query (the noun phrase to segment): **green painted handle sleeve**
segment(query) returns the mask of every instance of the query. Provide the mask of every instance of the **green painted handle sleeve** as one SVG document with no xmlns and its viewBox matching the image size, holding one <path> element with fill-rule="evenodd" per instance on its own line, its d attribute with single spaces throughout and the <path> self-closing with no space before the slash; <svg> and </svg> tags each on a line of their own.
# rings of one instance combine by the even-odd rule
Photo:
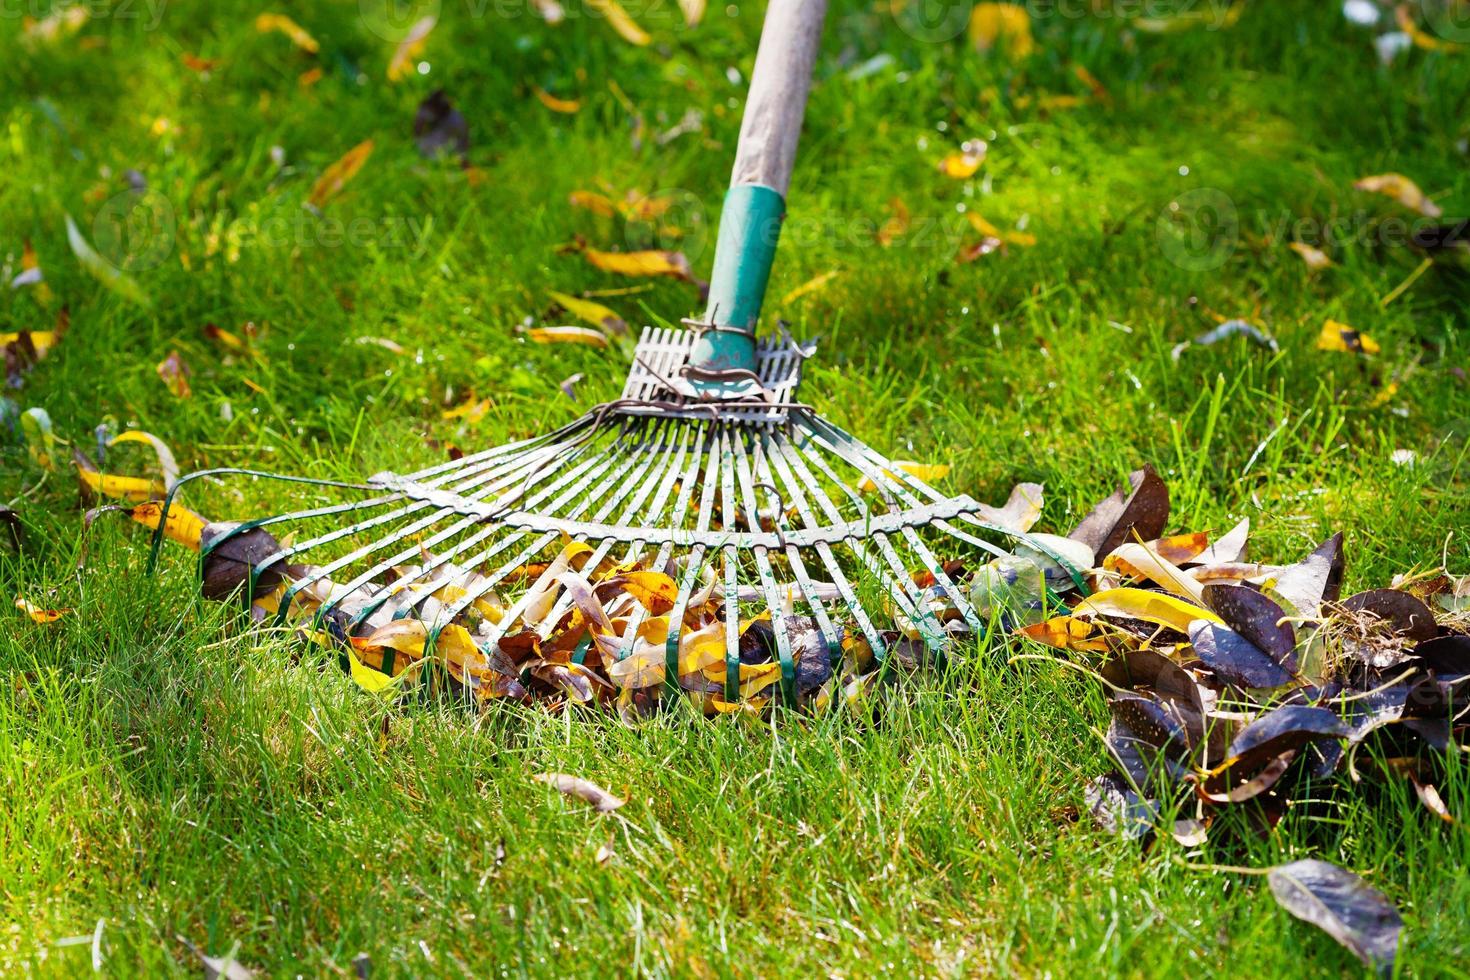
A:
<svg viewBox="0 0 1470 980">
<path fill-rule="evenodd" d="M 695 347 L 691 363 L 705 370 L 755 369 L 754 337 L 777 247 L 786 202 L 780 193 L 769 187 L 747 184 L 732 187 L 727 193 L 721 215 L 705 322 L 722 329 L 707 331 Z"/>
</svg>

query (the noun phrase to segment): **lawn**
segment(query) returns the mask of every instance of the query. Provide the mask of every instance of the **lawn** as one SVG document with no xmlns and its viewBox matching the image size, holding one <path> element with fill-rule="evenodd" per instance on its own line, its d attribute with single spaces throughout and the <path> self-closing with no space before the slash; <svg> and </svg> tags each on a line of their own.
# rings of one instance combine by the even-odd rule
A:
<svg viewBox="0 0 1470 980">
<path fill-rule="evenodd" d="M 1358 871 L 1404 911 L 1403 973 L 1470 976 L 1470 835 L 1422 810 L 1407 784 L 1368 787 L 1290 814 L 1266 837 L 1141 847 L 1093 827 L 1082 785 L 1108 768 L 1103 695 L 1080 673 L 1038 659 L 1006 664 L 1011 645 L 955 649 L 953 670 L 905 680 L 874 723 L 841 712 L 766 726 L 673 713 L 630 730 L 615 719 L 498 702 L 476 716 L 450 704 L 397 706 L 359 690 L 328 655 L 239 627 L 225 607 L 198 597 L 193 556 L 173 545 L 148 577 L 146 530 L 108 513 L 84 529 L 70 447 L 95 455 L 98 424 L 160 435 L 186 470 L 231 465 L 353 481 L 545 431 L 618 394 L 631 350 L 529 342 L 523 323 L 570 323 L 547 294 L 594 292 L 632 325 L 672 325 L 700 308 L 696 285 L 600 272 L 571 246 L 681 249 L 705 279 L 763 6 L 712 6 L 695 28 L 669 0 L 627 6 L 653 43 L 629 44 L 594 4 L 567 3 L 562 24 L 546 24 L 535 5 L 449 0 L 403 78 L 386 78 L 397 39 L 428 9 L 370 0 L 271 5 L 264 0 L 89 2 L 49 40 L 22 18 L 54 9 L 38 0 L 0 9 L 0 331 L 51 330 L 65 306 L 70 328 L 8 395 L 2 486 L 26 530 L 22 550 L 0 554 L 4 593 L 70 612 L 44 626 L 17 611 L 0 619 L 0 973 L 85 974 L 128 976 L 199 972 L 187 942 L 271 975 L 352 975 L 358 953 L 389 975 L 1340 975 L 1363 970 L 1348 952 L 1276 908 L 1260 879 L 1181 865 L 1268 865 L 1313 855 Z M 1408 244 L 1423 215 L 1353 184 L 1367 174 L 1408 174 L 1451 218 L 1470 211 L 1470 50 L 1407 48 L 1387 64 L 1336 4 L 1224 3 L 1031 4 L 1035 52 L 977 51 L 948 22 L 842 0 L 830 13 L 766 317 L 822 342 L 803 384 L 804 400 L 892 457 L 953 465 L 941 486 L 999 504 L 1020 480 L 1046 484 L 1042 529 L 1064 533 L 1130 470 L 1151 462 L 1170 485 L 1176 529 L 1222 531 L 1249 516 L 1257 556 L 1293 562 L 1336 529 L 1346 534 L 1348 590 L 1382 586 L 1407 569 L 1470 572 L 1468 272 Z M 441 87 L 470 124 L 468 160 L 425 159 L 414 142 L 415 109 Z M 189 490 L 188 504 L 214 519 L 257 517 L 301 500 L 270 483 L 219 482 Z M 678 205 L 655 223 L 573 207 L 573 191 L 662 193 Z M 146 305 L 89 276 L 68 245 L 67 215 L 104 257 L 127 268 Z M 592 778 L 630 801 L 605 816 L 531 779 L 550 769 Z M 360 171 L 315 212 L 303 206 L 330 165 L 367 139 L 374 147 Z M 48 472 L 28 450 L 16 414 L 36 407 L 52 420 L 57 464 Z M 1377 343 L 1372 355 L 1317 349 L 1325 320 L 1350 324 Z M 1240 317 L 1277 341 L 1176 346 Z M 937 163 L 975 138 L 989 153 L 972 178 L 944 176 Z M 1470 769 L 1457 758 L 1441 790 L 1450 812 L 1470 816 Z M 969 262 L 956 256 L 981 240 L 972 213 L 1016 239 Z M 256 26 L 268 11 L 289 12 L 319 50 Z M 148 446 L 122 443 L 107 458 L 119 472 L 147 473 Z M 180 398 L 156 370 L 173 353 L 191 372 Z M 28 240 L 45 280 L 14 289 Z M 1137 17 L 1205 13 L 1161 33 Z M 1290 242 L 1319 247 L 1333 264 L 1313 270 Z M 250 354 L 210 336 L 208 324 L 254 341 Z M 488 398 L 482 417 L 444 412 Z"/>
</svg>

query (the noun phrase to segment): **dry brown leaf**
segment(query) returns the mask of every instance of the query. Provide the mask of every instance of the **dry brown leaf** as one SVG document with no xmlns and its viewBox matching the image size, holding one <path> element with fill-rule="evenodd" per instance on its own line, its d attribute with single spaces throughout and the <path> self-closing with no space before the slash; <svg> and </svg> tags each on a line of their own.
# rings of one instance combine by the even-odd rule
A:
<svg viewBox="0 0 1470 980">
<path fill-rule="evenodd" d="M 1429 199 L 1414 181 L 1403 175 L 1395 172 L 1364 177 L 1355 182 L 1354 187 L 1359 190 L 1381 194 L 1394 199 L 1404 206 L 1433 219 L 1443 215 L 1442 208 Z"/>
<path fill-rule="evenodd" d="M 311 189 L 308 199 L 308 204 L 319 209 L 338 194 L 359 172 L 373 151 L 374 143 L 373 139 L 367 139 L 356 145 L 326 169 Z"/>
<path fill-rule="evenodd" d="M 552 787 L 562 794 L 582 800 L 601 813 L 611 812 L 625 805 L 626 801 L 612 794 L 596 784 L 582 778 L 562 773 L 541 773 L 532 777 L 537 781 Z"/>
<path fill-rule="evenodd" d="M 14 601 L 15 606 L 25 612 L 34 623 L 41 624 L 49 624 L 59 620 L 71 610 L 67 609 L 48 609 L 40 607 L 24 597 L 17 595 Z"/>
</svg>

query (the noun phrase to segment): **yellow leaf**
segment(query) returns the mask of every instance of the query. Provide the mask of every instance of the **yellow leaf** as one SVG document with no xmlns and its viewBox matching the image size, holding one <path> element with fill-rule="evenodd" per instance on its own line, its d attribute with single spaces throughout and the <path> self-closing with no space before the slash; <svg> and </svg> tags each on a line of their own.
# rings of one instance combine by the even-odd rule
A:
<svg viewBox="0 0 1470 980">
<path fill-rule="evenodd" d="M 406 681 L 412 674 L 407 670 L 393 677 L 365 666 L 350 647 L 345 651 L 348 658 L 351 678 L 361 689 L 373 694 L 382 694 L 390 691 Z"/>
<path fill-rule="evenodd" d="M 537 98 L 544 106 L 552 111 L 565 114 L 574 114 L 580 111 L 582 104 L 580 99 L 564 99 L 554 96 L 538 86 L 533 89 Z"/>
<path fill-rule="evenodd" d="M 591 191 L 575 190 L 569 196 L 569 202 L 572 206 L 582 208 L 604 217 L 614 217 L 619 213 L 619 209 L 611 199 L 605 195 Z"/>
<path fill-rule="evenodd" d="M 1029 56 L 1035 49 L 1029 14 L 1024 6 L 1012 3 L 982 2 L 974 6 L 969 23 L 968 30 L 971 43 L 981 51 L 989 51 L 1000 45 L 1011 60 L 1020 60 Z"/>
<path fill-rule="evenodd" d="M 434 14 L 429 14 L 416 22 L 410 27 L 409 31 L 396 48 L 387 68 L 387 77 L 390 82 L 396 82 L 413 71 L 415 61 L 424 48 L 428 37 L 436 25 L 437 19 Z"/>
<path fill-rule="evenodd" d="M 108 289 L 143 307 L 151 307 L 151 300 L 134 279 L 96 252 L 82 235 L 69 214 L 64 217 L 69 245 L 83 268 Z"/>
<path fill-rule="evenodd" d="M 626 322 L 611 309 L 601 304 L 555 291 L 548 291 L 548 295 L 559 305 L 575 316 L 604 330 L 617 334 L 625 334 L 628 328 Z"/>
<path fill-rule="evenodd" d="M 14 344 L 23 346 L 23 338 L 28 340 L 38 360 L 44 357 L 51 348 L 55 345 L 60 336 L 54 331 L 21 331 L 0 334 L 0 350 Z"/>
<path fill-rule="evenodd" d="M 672 609 L 676 601 L 678 589 L 673 579 L 665 573 L 654 571 L 633 571 L 614 579 L 619 584 L 654 616 L 662 616 Z"/>
<path fill-rule="evenodd" d="M 978 172 L 986 157 L 989 145 L 983 140 L 973 139 L 962 144 L 959 152 L 949 154 L 940 161 L 938 168 L 942 175 L 955 179 L 968 179 Z"/>
<path fill-rule="evenodd" d="M 31 281 L 34 287 L 36 301 L 44 306 L 48 306 L 54 295 L 44 280 L 36 253 L 29 238 L 25 238 L 23 242 L 21 265 L 22 273 L 30 273 L 24 278 Z M 20 285 L 20 281 L 12 281 L 12 288 L 16 288 Z"/>
<path fill-rule="evenodd" d="M 1109 650 L 1109 644 L 1103 639 L 1094 637 L 1097 625 L 1085 620 L 1065 616 L 1054 618 L 1038 624 L 1021 628 L 1016 632 L 1025 637 L 1061 649 L 1089 652 L 1101 652 Z"/>
<path fill-rule="evenodd" d="M 1404 2 L 1396 8 L 1395 15 L 1398 26 L 1408 36 L 1415 46 L 1425 50 L 1444 52 L 1455 52 L 1463 50 L 1463 46 L 1434 36 L 1423 30 L 1413 18 L 1413 5 Z"/>
<path fill-rule="evenodd" d="M 479 400 L 472 393 L 464 402 L 442 412 L 441 417 L 446 420 L 462 419 L 468 424 L 475 424 L 482 420 L 494 404 L 492 399 L 488 397 Z"/>
<path fill-rule="evenodd" d="M 1401 174 L 1393 173 L 1363 177 L 1354 183 L 1355 189 L 1380 194 L 1394 199 L 1404 206 L 1433 219 L 1442 216 L 1443 210 L 1425 195 L 1415 182 Z"/>
<path fill-rule="evenodd" d="M 779 305 L 784 306 L 789 304 L 799 298 L 826 288 L 829 283 L 840 274 L 840 270 L 832 270 L 816 276 L 791 290 L 782 297 Z"/>
<path fill-rule="evenodd" d="M 156 371 L 172 395 L 179 398 L 189 398 L 192 393 L 188 380 L 189 369 L 177 351 L 172 351 L 167 357 L 156 366 Z"/>
<path fill-rule="evenodd" d="M 100 473 L 83 454 L 74 452 L 73 457 L 81 482 L 92 492 L 101 496 L 141 503 L 163 497 L 168 490 L 160 480 L 119 476 Z"/>
<path fill-rule="evenodd" d="M 887 247 L 897 238 L 907 233 L 911 224 L 911 214 L 906 204 L 901 198 L 894 196 L 888 203 L 888 208 L 890 215 L 884 223 L 877 231 L 875 236 L 880 245 Z"/>
<path fill-rule="evenodd" d="M 262 13 L 257 18 L 255 24 L 256 30 L 261 33 L 279 32 L 287 36 L 297 48 L 313 54 L 319 52 L 319 44 L 307 31 L 285 14 L 271 13 Z"/>
<path fill-rule="evenodd" d="M 606 335 L 595 329 L 572 326 L 555 326 L 551 327 L 530 328 L 525 334 L 534 342 L 542 344 L 571 343 L 605 348 L 609 345 Z"/>
<path fill-rule="evenodd" d="M 1301 257 L 1311 271 L 1318 271 L 1330 267 L 1335 263 L 1322 250 L 1300 242 L 1290 242 L 1289 247 Z"/>
<path fill-rule="evenodd" d="M 15 606 L 23 611 L 37 624 L 46 624 L 58 621 L 71 610 L 68 609 L 43 609 L 22 596 L 17 595 L 14 601 Z"/>
<path fill-rule="evenodd" d="M 1103 560 L 1104 569 L 1149 580 L 1174 594 L 1198 604 L 1203 602 L 1203 586 L 1148 545 L 1134 540 L 1119 546 Z"/>
<path fill-rule="evenodd" d="M 347 183 L 355 177 L 373 151 L 374 143 L 373 139 L 367 139 L 356 145 L 326 169 L 314 185 L 308 197 L 308 204 L 319 209 L 339 193 Z"/>
<path fill-rule="evenodd" d="M 1380 350 L 1380 345 L 1369 336 L 1348 325 L 1328 318 L 1324 323 L 1316 344 L 1318 350 L 1365 354 L 1377 354 Z"/>
<path fill-rule="evenodd" d="M 1035 236 L 1021 231 L 1002 231 L 975 212 L 969 211 L 966 216 L 973 227 L 983 235 L 1005 243 L 1025 247 L 1035 246 L 1037 240 Z"/>
<path fill-rule="evenodd" d="M 1211 611 L 1166 594 L 1131 588 L 1119 588 L 1097 593 L 1078 604 L 1072 611 L 1075 617 L 1107 616 L 1142 620 L 1186 633 L 1191 622 L 1201 619 L 1223 625 L 1223 621 Z"/>
<path fill-rule="evenodd" d="M 630 43 L 640 47 L 650 43 L 651 37 L 639 26 L 616 0 L 588 0 L 588 6 L 594 11 L 604 16 L 617 33 Z"/>
<path fill-rule="evenodd" d="M 689 261 L 682 253 L 669 251 L 655 250 L 625 252 L 610 252 L 584 247 L 583 254 L 590 263 L 602 270 L 628 276 L 657 276 L 664 275 L 692 281 L 692 273 Z"/>
<path fill-rule="evenodd" d="M 179 477 L 179 468 L 170 447 L 158 437 L 150 433 L 139 430 L 127 430 L 112 438 L 108 443 L 109 447 L 122 443 L 139 442 L 149 445 L 154 451 L 166 487 L 172 487 Z"/>
<path fill-rule="evenodd" d="M 162 517 L 162 504 L 154 500 L 136 505 L 130 512 L 132 519 L 148 528 L 157 530 L 162 519 L 164 536 L 195 551 L 199 551 L 202 532 L 208 522 L 200 515 L 176 503 L 169 505 L 166 521 Z"/>
<path fill-rule="evenodd" d="M 924 482 L 929 483 L 946 477 L 951 470 L 951 466 L 947 464 L 926 464 L 910 461 L 893 461 L 893 466 L 898 470 L 908 474 Z M 865 476 L 857 484 L 858 489 L 864 492 L 874 492 L 878 488 L 872 480 Z M 892 479 L 897 479 L 896 474 L 890 470 L 884 470 L 885 475 Z"/>
<path fill-rule="evenodd" d="M 1383 388 L 1369 403 L 1369 408 L 1379 408 L 1390 402 L 1395 396 L 1399 390 L 1399 386 L 1397 382 L 1388 382 Z"/>
</svg>

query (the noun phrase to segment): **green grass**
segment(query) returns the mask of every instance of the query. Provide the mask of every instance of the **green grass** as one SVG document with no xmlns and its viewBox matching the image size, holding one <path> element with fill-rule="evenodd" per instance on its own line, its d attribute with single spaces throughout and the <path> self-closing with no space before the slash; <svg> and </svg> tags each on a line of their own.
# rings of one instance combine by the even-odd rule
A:
<svg viewBox="0 0 1470 980">
<path fill-rule="evenodd" d="M 81 508 L 66 470 L 46 476 L 8 436 L 3 485 L 29 528 L 26 553 L 2 559 L 3 589 L 73 611 L 51 627 L 0 617 L 0 971 L 89 972 L 88 945 L 55 945 L 105 922 L 105 973 L 127 976 L 198 970 L 179 936 L 277 975 L 346 973 L 365 950 L 379 975 L 958 975 L 1338 975 L 1360 969 L 1348 953 L 1276 909 L 1257 879 L 1182 870 L 1168 841 L 1145 853 L 1069 817 L 1087 778 L 1105 770 L 1102 697 L 1071 670 L 962 649 L 959 670 L 895 690 L 877 726 L 841 716 L 764 728 L 671 716 L 635 730 L 498 704 L 478 719 L 448 708 L 385 708 L 316 654 L 229 626 L 224 609 L 195 598 L 191 562 L 174 548 L 160 578 L 144 576 L 145 534 L 102 519 L 82 546 Z M 1179 528 L 1220 530 L 1249 515 L 1258 555 L 1293 560 L 1334 529 L 1347 532 L 1349 587 L 1379 586 L 1409 567 L 1468 572 L 1466 273 L 1441 262 L 1385 307 L 1421 256 L 1385 240 L 1384 219 L 1413 216 L 1351 187 L 1365 173 L 1406 172 L 1454 216 L 1470 209 L 1468 54 L 1411 52 L 1387 69 L 1332 5 L 1251 4 L 1234 29 L 1157 36 L 1128 31 L 1114 18 L 1037 16 L 1038 54 L 1022 67 L 904 34 L 880 7 L 844 2 L 831 14 L 772 296 L 837 268 L 828 288 L 767 311 L 824 340 L 803 391 L 823 412 L 892 456 L 954 463 L 948 486 L 997 503 L 1021 479 L 1047 484 L 1044 529 L 1065 530 L 1128 469 L 1152 461 L 1170 482 Z M 572 189 L 686 190 L 712 231 L 738 125 L 738 106 L 760 26 L 758 6 L 711 7 L 703 27 L 683 29 L 672 4 L 634 11 L 656 42 L 634 49 L 579 6 L 561 27 L 448 0 L 423 57 L 432 70 L 393 86 L 383 79 L 390 48 L 346 0 L 294 12 L 323 48 L 313 59 L 252 26 L 263 5 L 214 2 L 102 9 L 76 38 L 26 47 L 13 5 L 0 22 L 0 259 L 10 280 L 29 237 L 56 299 L 0 287 L 3 329 L 47 329 L 65 302 L 71 332 L 10 398 L 48 411 L 60 436 L 86 449 L 101 421 L 167 438 L 187 469 L 232 464 L 344 478 L 439 461 L 445 444 L 486 447 L 575 417 L 557 382 L 582 371 L 584 405 L 619 391 L 626 354 L 526 344 L 512 326 L 551 307 L 545 293 L 626 285 L 555 249 L 581 233 L 597 246 L 644 244 L 639 231 L 567 206 Z M 1211 844 L 1189 859 L 1259 865 L 1314 854 L 1359 870 L 1404 908 L 1406 973 L 1470 975 L 1470 837 L 1429 818 L 1406 788 L 1389 786 L 1289 816 L 1267 840 Z M 69 212 L 88 235 L 131 167 L 172 207 L 177 236 L 137 278 L 155 302 L 145 311 L 100 288 L 70 256 L 63 225 Z M 1215 268 L 1199 268 L 1158 227 L 1169 202 L 1207 187 L 1236 208 L 1239 246 Z M 470 120 L 483 183 L 417 155 L 410 128 L 416 103 L 439 85 Z M 300 206 L 322 169 L 367 137 L 377 149 L 325 217 L 372 233 L 349 245 Z M 607 302 L 636 324 L 674 322 L 699 305 L 692 286 L 665 281 Z M 956 266 L 958 245 L 973 240 L 960 204 L 1007 228 L 1023 217 L 1039 244 Z M 265 484 L 205 487 L 190 503 L 213 518 L 255 516 L 288 502 Z M 1256 317 L 1281 343 L 1277 354 L 1235 340 L 1170 356 L 1173 346 L 1215 325 L 1211 315 Z M 631 800 L 602 817 L 530 780 L 546 769 L 584 774 Z M 1313 275 L 1285 246 L 1298 220 L 1342 222 L 1334 268 Z M 1326 316 L 1357 325 L 1383 346 L 1368 360 L 1313 349 Z M 262 326 L 261 361 L 227 356 L 200 332 L 207 321 L 235 331 L 247 320 Z M 992 144 L 975 182 L 942 179 L 935 160 L 974 135 Z M 1085 94 L 1073 63 L 1102 79 L 1112 103 L 1040 109 L 1045 94 Z M 193 367 L 193 398 L 174 399 L 153 370 L 174 349 Z M 913 212 L 912 233 L 881 249 L 871 235 L 895 195 Z M 1470 772 L 1458 761 L 1441 789 L 1452 812 L 1470 816 Z M 495 408 L 473 428 L 440 417 L 473 390 Z M 552 114 L 530 95 L 533 86 L 585 100 L 576 116 Z M 704 112 L 704 131 L 657 144 L 690 107 Z M 844 72 L 882 53 L 893 65 L 856 81 Z M 181 64 L 185 51 L 221 62 L 206 79 Z M 229 262 L 229 228 L 287 231 L 242 239 Z M 147 452 L 126 446 L 114 465 L 142 470 Z M 705 276 L 713 248 L 684 243 Z M 399 357 L 361 337 L 389 337 L 408 351 Z M 316 63 L 326 75 L 310 89 L 296 79 Z"/>
</svg>

